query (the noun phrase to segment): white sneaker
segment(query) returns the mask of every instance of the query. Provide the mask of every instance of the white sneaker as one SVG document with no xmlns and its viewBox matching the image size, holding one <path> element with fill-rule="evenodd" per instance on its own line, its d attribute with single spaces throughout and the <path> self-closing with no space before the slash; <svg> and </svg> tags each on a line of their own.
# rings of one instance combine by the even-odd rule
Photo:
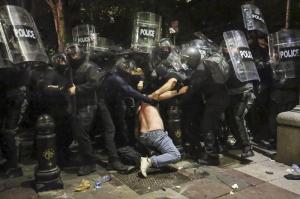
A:
<svg viewBox="0 0 300 199">
<path fill-rule="evenodd" d="M 140 170 L 143 176 L 146 177 L 147 177 L 147 173 L 146 173 L 149 168 L 150 168 L 152 164 L 150 159 L 146 157 L 141 157 L 141 159 Z"/>
</svg>

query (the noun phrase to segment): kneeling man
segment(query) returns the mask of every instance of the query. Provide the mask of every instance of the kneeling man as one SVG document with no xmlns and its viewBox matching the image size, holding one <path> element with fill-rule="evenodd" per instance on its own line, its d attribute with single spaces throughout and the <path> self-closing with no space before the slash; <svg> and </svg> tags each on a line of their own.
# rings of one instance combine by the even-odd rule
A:
<svg viewBox="0 0 300 199">
<path fill-rule="evenodd" d="M 140 141 L 144 146 L 155 149 L 161 153 L 161 155 L 156 155 L 149 157 L 142 157 L 141 160 L 140 170 L 143 176 L 147 178 L 147 170 L 151 167 L 159 168 L 178 161 L 181 159 L 180 153 L 173 143 L 167 132 L 164 129 L 164 125 L 161 117 L 157 108 L 154 106 L 146 103 L 142 103 L 139 110 L 140 135 Z M 175 96 L 185 93 L 187 91 L 187 87 L 184 87 L 178 91 L 171 91 L 169 90 L 161 94 L 156 92 L 155 91 L 156 100 L 168 99 Z M 149 95 L 150 98 L 154 95 Z"/>
</svg>

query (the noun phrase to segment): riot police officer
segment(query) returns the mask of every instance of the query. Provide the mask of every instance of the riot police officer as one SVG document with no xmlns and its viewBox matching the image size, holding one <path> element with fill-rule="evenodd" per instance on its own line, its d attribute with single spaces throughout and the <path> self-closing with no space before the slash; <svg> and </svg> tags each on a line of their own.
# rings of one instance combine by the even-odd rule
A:
<svg viewBox="0 0 300 199">
<path fill-rule="evenodd" d="M 299 66 L 300 62 L 299 61 L 300 34 L 299 30 L 280 30 L 279 32 L 273 33 L 269 35 L 269 43 L 270 61 L 273 73 L 273 79 L 271 87 L 270 95 L 269 112 L 269 129 L 270 129 L 268 138 L 272 148 L 276 148 L 277 131 L 277 127 L 276 118 L 278 113 L 290 110 L 298 104 L 299 96 L 299 79 L 300 75 Z"/>
<path fill-rule="evenodd" d="M 230 99 L 230 105 L 227 110 L 227 120 L 231 131 L 237 140 L 241 147 L 242 151 L 241 158 L 246 158 L 254 155 L 252 150 L 250 138 L 245 118 L 248 112 L 252 106 L 254 102 L 255 98 L 253 87 L 253 81 L 259 81 L 259 76 L 255 66 L 251 52 L 250 52 L 246 38 L 242 31 L 233 30 L 222 33 L 226 44 L 222 50 L 224 55 L 227 59 L 230 66 L 230 71 L 229 78 L 226 84 L 229 91 Z"/>
<path fill-rule="evenodd" d="M 250 38 L 249 43 L 249 47 L 253 56 L 254 61 L 261 81 L 254 82 L 254 90 L 256 98 L 255 102 L 253 106 L 250 110 L 248 120 L 250 129 L 253 134 L 254 141 L 258 141 L 261 143 L 265 143 L 265 139 L 268 137 L 266 133 L 268 128 L 268 114 L 269 110 L 268 108 L 270 97 L 270 90 L 272 82 L 272 72 L 271 67 L 269 61 L 268 44 L 267 39 L 267 35 L 259 31 L 254 30 L 248 33 Z"/>
<path fill-rule="evenodd" d="M 68 62 L 68 59 L 65 53 L 57 53 L 52 56 L 51 61 L 53 67 L 55 71 L 55 78 L 53 82 L 49 82 L 47 86 L 46 91 L 50 94 L 47 94 L 51 96 L 56 99 L 52 101 L 56 103 L 50 106 L 51 110 L 50 114 L 53 118 L 56 124 L 55 129 L 57 140 L 56 138 L 57 154 L 57 160 L 58 165 L 62 168 L 62 167 L 70 165 L 70 151 L 69 146 L 72 142 L 73 138 L 70 126 L 71 126 L 71 114 L 69 110 L 69 106 L 68 99 L 66 95 L 66 89 L 68 86 L 68 75 L 71 75 L 67 73 L 70 66 Z"/>
<path fill-rule="evenodd" d="M 249 47 L 253 57 L 260 79 L 260 81 L 254 81 L 254 91 L 256 98 L 255 102 L 249 112 L 247 120 L 252 134 L 255 141 L 259 141 L 261 143 L 265 143 L 266 135 L 267 130 L 268 132 L 268 107 L 269 103 L 270 89 L 272 81 L 272 73 L 271 68 L 269 63 L 268 44 L 267 39 L 268 33 L 268 29 L 265 20 L 261 11 L 258 7 L 250 3 L 248 3 L 241 6 L 244 24 L 247 34 L 249 42 Z"/>
<path fill-rule="evenodd" d="M 110 157 L 109 166 L 116 170 L 123 171 L 129 169 L 121 163 L 115 147 L 115 134 L 120 142 L 119 141 L 118 145 L 121 149 L 125 147 L 128 149 L 130 135 L 127 129 L 126 117 L 125 113 L 126 109 L 124 101 L 126 97 L 131 97 L 136 100 L 140 100 L 148 103 L 152 103 L 154 101 L 142 94 L 133 87 L 137 85 L 143 74 L 142 69 L 136 67 L 134 60 L 122 57 L 116 61 L 114 69 L 107 73 L 100 87 L 99 92 L 100 99 L 98 104 L 100 109 L 99 112 L 104 130 L 104 134 L 106 138 L 108 152 Z M 132 148 L 128 153 L 133 153 L 138 155 Z M 135 157 L 137 158 L 133 161 L 139 161 L 139 157 Z M 125 154 L 126 156 L 131 154 Z"/>
<path fill-rule="evenodd" d="M 24 106 L 26 102 L 26 87 L 28 79 L 28 69 L 26 69 L 26 66 L 15 66 L 16 68 L 1 70 L 0 84 L 1 94 L 0 106 L 1 108 L 0 120 L 1 124 L 0 145 L 4 156 L 7 161 L 2 165 L 2 171 L 5 171 L 5 175 L 8 177 L 15 177 L 22 176 L 23 174 L 21 167 L 18 166 L 18 151 L 15 137 L 18 131 L 20 122 L 21 122 L 22 113 L 25 107 Z"/>
<path fill-rule="evenodd" d="M 22 170 L 18 165 L 18 151 L 15 138 L 19 129 L 19 125 L 22 120 L 22 114 L 25 110 L 26 98 L 26 87 L 28 79 L 28 69 L 30 65 L 27 63 L 34 63 L 38 62 L 47 63 L 48 59 L 33 19 L 27 11 L 20 7 L 9 5 L 0 7 L 1 14 L 0 19 L 1 32 L 0 35 L 0 65 L 1 75 L 0 79 L 1 98 L 0 103 L 1 109 L 0 124 L 1 122 L 0 141 L 0 146 L 7 160 L 2 169 L 5 173 L 7 177 L 15 177 L 23 175 Z"/>
<path fill-rule="evenodd" d="M 94 118 L 97 104 L 97 99 L 96 92 L 99 80 L 102 77 L 98 69 L 97 65 L 92 62 L 85 59 L 85 54 L 78 43 L 74 43 L 66 46 L 65 53 L 67 54 L 70 65 L 69 71 L 70 69 L 71 71 L 69 87 L 67 91 L 72 103 L 72 130 L 74 138 L 78 142 L 79 146 L 79 151 L 81 158 L 81 166 L 78 171 L 77 175 L 86 175 L 92 172 L 96 171 L 95 157 L 93 154 L 93 150 L 90 135 L 89 135 Z"/>
<path fill-rule="evenodd" d="M 213 50 L 203 58 L 196 68 L 192 74 L 191 79 L 191 91 L 201 93 L 204 103 L 204 108 L 201 119 L 200 124 L 200 130 L 197 142 L 202 153 L 199 156 L 199 163 L 204 164 L 218 164 L 218 147 L 217 138 L 220 125 L 221 116 L 227 107 L 229 103 L 229 98 L 227 89 L 225 84 L 228 78 L 228 70 L 229 66 L 224 57 L 218 53 Z M 203 134 L 204 140 L 204 145 L 202 148 L 202 140 L 200 140 L 201 134 Z"/>
</svg>

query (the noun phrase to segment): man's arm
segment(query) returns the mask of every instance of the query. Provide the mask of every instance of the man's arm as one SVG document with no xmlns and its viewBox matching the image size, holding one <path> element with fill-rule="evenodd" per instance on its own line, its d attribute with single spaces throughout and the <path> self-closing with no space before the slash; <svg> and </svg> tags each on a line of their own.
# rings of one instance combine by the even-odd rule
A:
<svg viewBox="0 0 300 199">
<path fill-rule="evenodd" d="M 185 86 L 183 87 L 177 91 L 178 90 L 175 90 L 167 91 L 159 95 L 159 96 L 155 99 L 159 101 L 163 100 L 166 100 L 172 98 L 176 96 L 181 95 L 186 93 L 188 89 L 188 86 Z"/>
<path fill-rule="evenodd" d="M 131 86 L 124 80 L 119 76 L 117 75 L 113 75 L 111 80 L 116 84 L 123 93 L 124 95 L 128 97 L 132 97 L 136 99 L 140 100 L 147 103 L 151 103 L 154 101 L 149 98 L 149 97 L 144 95 L 135 89 Z"/>
<path fill-rule="evenodd" d="M 150 98 L 154 99 L 158 99 L 159 96 L 164 93 L 173 89 L 175 86 L 177 82 L 177 79 L 173 78 L 172 78 L 168 80 L 164 85 L 154 92 L 149 95 Z"/>
</svg>

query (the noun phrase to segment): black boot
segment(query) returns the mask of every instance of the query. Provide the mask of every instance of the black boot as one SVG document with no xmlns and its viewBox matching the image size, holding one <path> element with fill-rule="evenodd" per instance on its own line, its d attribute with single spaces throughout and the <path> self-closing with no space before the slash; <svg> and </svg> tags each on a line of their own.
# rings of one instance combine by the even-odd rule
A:
<svg viewBox="0 0 300 199">
<path fill-rule="evenodd" d="M 128 166 L 123 164 L 119 159 L 113 159 L 115 160 L 110 160 L 108 163 L 107 169 L 110 170 L 114 170 L 118 171 L 125 172 L 128 170 Z"/>
<path fill-rule="evenodd" d="M 221 163 L 220 162 L 219 159 L 218 154 L 213 154 L 203 153 L 199 159 L 196 161 L 201 165 L 217 166 Z"/>
<path fill-rule="evenodd" d="M 129 146 L 125 146 L 125 147 L 118 148 L 118 153 L 121 160 L 123 162 L 128 165 L 133 165 L 139 167 L 140 165 L 141 154 L 134 149 L 134 148 Z"/>
<path fill-rule="evenodd" d="M 5 174 L 7 178 L 14 178 L 23 176 L 23 171 L 21 167 L 16 167 L 18 168 L 10 168 L 6 170 Z"/>
<path fill-rule="evenodd" d="M 19 177 L 23 176 L 23 172 L 22 168 L 17 165 L 18 166 L 14 165 L 11 165 L 7 160 L 6 162 L 0 165 L 0 170 L 4 172 L 4 175 L 8 178 L 12 178 Z"/>
<path fill-rule="evenodd" d="M 206 135 L 204 144 L 204 148 L 203 152 L 198 160 L 198 163 L 204 165 L 218 165 L 219 163 L 219 157 L 217 151 L 216 145 L 216 141 L 215 134 L 212 132 L 208 132 Z"/>
<path fill-rule="evenodd" d="M 80 167 L 77 173 L 78 176 L 82 176 L 87 175 L 96 171 L 96 164 L 88 164 L 90 165 L 85 165 Z"/>
<path fill-rule="evenodd" d="M 254 156 L 254 153 L 251 145 L 247 145 L 243 146 L 241 156 L 242 160 L 243 159 Z"/>
</svg>

